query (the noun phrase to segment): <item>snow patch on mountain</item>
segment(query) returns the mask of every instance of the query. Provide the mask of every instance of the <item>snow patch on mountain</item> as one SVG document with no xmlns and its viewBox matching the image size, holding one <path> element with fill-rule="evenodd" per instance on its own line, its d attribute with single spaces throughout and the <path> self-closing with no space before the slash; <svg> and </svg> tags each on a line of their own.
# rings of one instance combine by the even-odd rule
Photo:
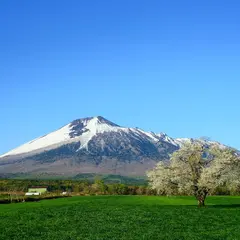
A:
<svg viewBox="0 0 240 240">
<path fill-rule="evenodd" d="M 106 121 L 101 121 L 101 118 L 97 117 L 94 117 L 88 121 L 84 121 L 84 126 L 82 135 L 78 138 L 81 144 L 80 148 L 78 150 L 85 148 L 88 150 L 88 144 L 91 139 L 95 136 L 100 133 L 109 132 L 115 132 L 122 131 L 126 131 L 126 128 L 123 128 L 113 124 L 111 124 Z"/>
<path fill-rule="evenodd" d="M 50 145 L 57 144 L 69 140 L 70 138 L 69 134 L 71 130 L 69 126 L 71 125 L 69 124 L 49 134 L 35 139 L 22 145 L 21 146 L 10 151 L 0 156 L 0 157 L 4 157 L 10 155 L 15 155 L 24 153 L 34 151 L 38 149 L 44 148 L 49 146 Z"/>
<path fill-rule="evenodd" d="M 154 141 L 157 142 L 159 141 L 159 138 L 157 138 L 155 133 L 150 132 L 146 132 L 142 130 L 139 128 L 135 128 L 134 130 L 141 133 L 142 134 L 146 135 L 148 137 Z"/>
<path fill-rule="evenodd" d="M 172 144 L 172 145 L 179 146 L 178 142 L 174 141 L 176 140 L 170 137 L 165 133 L 159 133 L 161 134 L 156 134 L 156 135 L 159 139 Z"/>
</svg>

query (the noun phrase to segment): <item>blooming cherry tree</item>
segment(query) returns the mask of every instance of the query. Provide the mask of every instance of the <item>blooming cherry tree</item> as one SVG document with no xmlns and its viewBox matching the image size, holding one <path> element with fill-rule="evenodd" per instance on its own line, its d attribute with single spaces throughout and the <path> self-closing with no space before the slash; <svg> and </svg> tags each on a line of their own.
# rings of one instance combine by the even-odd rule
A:
<svg viewBox="0 0 240 240">
<path fill-rule="evenodd" d="M 169 162 L 159 162 L 155 168 L 147 173 L 151 187 L 156 190 L 160 194 L 172 195 L 173 194 L 193 194 L 198 201 L 198 206 L 200 207 L 204 206 L 206 197 L 210 191 L 224 184 L 227 184 L 233 187 L 240 186 L 240 159 L 238 154 L 233 150 L 228 148 L 211 145 L 210 146 L 205 144 L 198 140 L 197 142 L 184 144 L 182 148 L 172 154 Z"/>
</svg>

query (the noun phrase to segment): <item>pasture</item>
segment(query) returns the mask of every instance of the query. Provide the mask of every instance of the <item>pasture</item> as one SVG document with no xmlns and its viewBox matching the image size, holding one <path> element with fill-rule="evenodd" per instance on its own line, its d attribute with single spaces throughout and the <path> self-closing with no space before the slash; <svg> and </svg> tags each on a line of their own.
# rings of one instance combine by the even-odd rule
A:
<svg viewBox="0 0 240 240">
<path fill-rule="evenodd" d="M 151 196 L 83 196 L 69 198 L 49 200 L 44 200 L 37 202 L 29 202 L 13 204 L 4 204 L 0 205 L 0 239 L 3 240 L 37 240 L 35 239 L 53 240 L 57 239 L 64 240 L 73 240 L 82 239 L 101 240 L 128 239 L 132 240 L 146 239 L 183 240 L 187 239 L 192 240 L 202 240 L 206 239 L 217 240 L 240 240 L 240 197 L 224 196 L 208 197 L 206 202 L 207 207 L 198 209 L 196 205 L 196 200 L 192 197 L 173 197 Z"/>
</svg>

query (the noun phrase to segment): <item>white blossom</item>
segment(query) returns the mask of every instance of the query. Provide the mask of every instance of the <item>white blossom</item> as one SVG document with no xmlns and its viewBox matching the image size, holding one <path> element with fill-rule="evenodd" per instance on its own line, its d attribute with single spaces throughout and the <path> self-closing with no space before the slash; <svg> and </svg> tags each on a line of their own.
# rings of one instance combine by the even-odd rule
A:
<svg viewBox="0 0 240 240">
<path fill-rule="evenodd" d="M 226 185 L 233 188 L 240 186 L 240 159 L 234 150 L 226 148 L 221 148 L 214 146 L 207 146 L 199 142 L 196 143 L 186 144 L 180 149 L 174 153 L 172 155 L 169 162 L 159 162 L 154 169 L 147 173 L 152 188 L 156 189 L 159 194 L 164 194 L 168 195 L 175 194 L 194 194 L 198 200 L 200 205 L 204 205 L 204 200 L 208 193 L 219 186 Z"/>
</svg>

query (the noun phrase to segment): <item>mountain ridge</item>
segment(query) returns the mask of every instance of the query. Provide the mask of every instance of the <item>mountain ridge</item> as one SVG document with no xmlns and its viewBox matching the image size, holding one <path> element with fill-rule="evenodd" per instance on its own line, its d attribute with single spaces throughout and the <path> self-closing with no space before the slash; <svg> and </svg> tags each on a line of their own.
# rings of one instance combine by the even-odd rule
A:
<svg viewBox="0 0 240 240">
<path fill-rule="evenodd" d="M 32 151 L 60 143 L 72 141 L 76 140 L 83 141 L 83 147 L 87 145 L 88 141 L 87 139 L 78 139 L 77 137 L 81 136 L 86 134 L 89 130 L 94 133 L 93 135 L 104 132 L 111 131 L 117 131 L 119 130 L 136 132 L 136 131 L 146 135 L 156 141 L 160 138 L 163 139 L 164 137 L 174 144 L 177 145 L 166 133 L 159 133 L 157 134 L 153 132 L 147 132 L 139 128 L 134 128 L 122 127 L 106 119 L 101 116 L 95 117 L 89 117 L 85 118 L 77 119 L 50 133 L 39 137 L 32 140 L 20 146 L 1 155 L 0 154 L 0 158 L 10 155 L 14 155 L 20 153 L 25 153 L 19 149 L 27 145 L 28 149 L 25 150 L 26 153 Z M 46 137 L 55 134 L 50 140 L 51 142 L 44 145 L 40 145 L 39 141 L 45 140 L 46 142 Z M 97 130 L 93 128 L 99 123 L 106 126 Z M 38 142 L 38 148 L 31 148 L 31 144 Z M 94 136 L 88 136 L 90 138 Z"/>
<path fill-rule="evenodd" d="M 184 142 L 189 141 L 197 141 L 193 139 L 172 138 L 165 133 L 161 133 L 147 132 L 139 128 L 122 127 L 100 116 L 92 117 L 77 119 L 50 133 L 28 142 L 0 156 L 0 173 L 33 172 L 39 173 L 43 172 L 64 174 L 71 175 L 82 173 L 96 173 L 128 175 L 144 175 L 147 170 L 155 166 L 156 162 L 167 160 L 170 154 L 179 149 Z M 208 144 L 216 144 L 220 146 L 225 146 L 220 143 L 206 140 L 201 140 Z"/>
</svg>

